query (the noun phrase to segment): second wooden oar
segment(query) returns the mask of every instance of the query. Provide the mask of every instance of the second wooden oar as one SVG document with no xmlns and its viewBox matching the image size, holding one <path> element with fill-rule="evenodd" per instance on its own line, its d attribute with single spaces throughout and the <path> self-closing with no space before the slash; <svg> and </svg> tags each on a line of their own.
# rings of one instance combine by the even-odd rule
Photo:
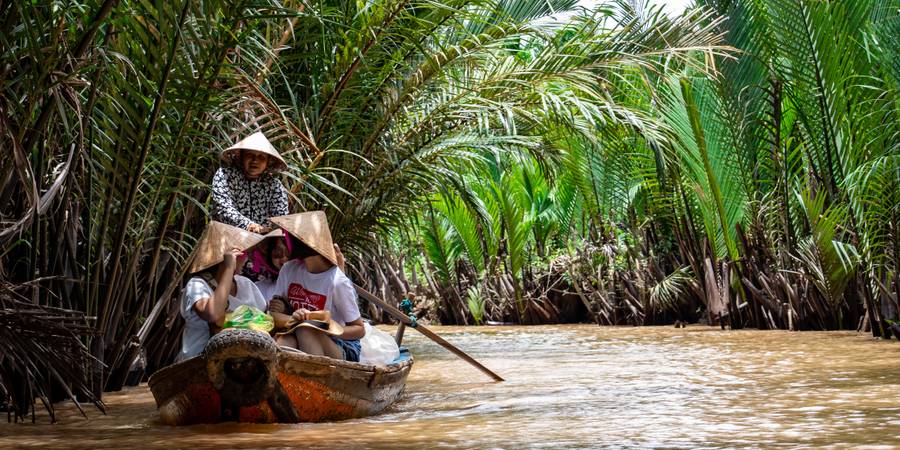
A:
<svg viewBox="0 0 900 450">
<path fill-rule="evenodd" d="M 409 317 L 397 308 L 357 285 L 355 287 L 361 297 L 377 305 L 401 322 L 417 330 L 435 342 L 464 360 L 492 378 L 496 381 L 504 381 L 504 379 L 458 348 L 448 342 L 421 324 L 413 324 Z"/>
</svg>

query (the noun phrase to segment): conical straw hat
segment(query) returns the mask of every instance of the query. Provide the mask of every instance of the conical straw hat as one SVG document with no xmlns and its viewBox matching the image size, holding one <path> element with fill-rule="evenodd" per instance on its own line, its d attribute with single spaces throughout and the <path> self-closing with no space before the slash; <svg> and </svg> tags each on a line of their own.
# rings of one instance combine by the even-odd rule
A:
<svg viewBox="0 0 900 450">
<path fill-rule="evenodd" d="M 262 237 L 257 245 L 262 246 L 265 242 L 265 240 L 270 239 L 284 238 L 284 232 L 279 228 L 277 228 L 263 235 L 261 235 Z"/>
<path fill-rule="evenodd" d="M 333 264 L 338 265 L 336 256 L 330 231 L 324 211 L 313 211 L 308 212 L 275 217 L 269 218 L 272 222 L 304 243 Z"/>
<path fill-rule="evenodd" d="M 223 151 L 221 156 L 222 160 L 231 163 L 235 162 L 239 155 L 239 150 L 250 150 L 262 152 L 274 158 L 274 162 L 271 165 L 271 169 L 278 171 L 285 170 L 287 166 L 284 160 L 279 153 L 269 141 L 262 132 L 256 132 Z"/>
<path fill-rule="evenodd" d="M 213 221 L 208 224 L 195 249 L 193 259 L 187 273 L 193 273 L 201 271 L 213 266 L 223 261 L 225 252 L 233 248 L 245 250 L 259 243 L 264 237 L 258 234 L 219 222 Z"/>
</svg>

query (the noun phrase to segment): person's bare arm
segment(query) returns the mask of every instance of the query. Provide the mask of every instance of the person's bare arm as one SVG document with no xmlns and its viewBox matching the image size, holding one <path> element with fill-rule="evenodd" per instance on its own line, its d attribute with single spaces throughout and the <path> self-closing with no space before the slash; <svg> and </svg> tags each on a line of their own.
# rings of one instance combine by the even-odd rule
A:
<svg viewBox="0 0 900 450">
<path fill-rule="evenodd" d="M 294 321 L 292 316 L 281 313 L 275 312 L 270 312 L 274 320 L 275 329 L 283 329 L 288 328 L 290 323 Z"/>
<path fill-rule="evenodd" d="M 233 249 L 224 255 L 223 263 L 219 267 L 216 278 L 217 280 L 217 286 L 211 298 L 204 298 L 197 301 L 193 306 L 197 314 L 206 321 L 219 327 L 221 327 L 224 322 L 228 301 L 228 297 L 231 292 L 237 256 L 241 251 L 237 249 Z"/>
<path fill-rule="evenodd" d="M 285 313 L 286 311 L 286 301 L 281 295 L 276 295 L 270 300 L 268 313 L 273 317 L 275 328 L 278 329 L 287 328 L 287 327 L 291 320 L 291 316 Z"/>
<path fill-rule="evenodd" d="M 344 333 L 340 337 L 341 339 L 348 340 L 361 339 L 365 334 L 365 330 L 363 321 L 361 317 L 351 322 L 347 322 L 344 328 Z"/>
<path fill-rule="evenodd" d="M 271 313 L 275 312 L 276 313 L 280 313 L 284 314 L 286 310 L 285 303 L 286 301 L 283 296 L 276 295 L 269 301 L 268 306 L 268 312 Z"/>
</svg>

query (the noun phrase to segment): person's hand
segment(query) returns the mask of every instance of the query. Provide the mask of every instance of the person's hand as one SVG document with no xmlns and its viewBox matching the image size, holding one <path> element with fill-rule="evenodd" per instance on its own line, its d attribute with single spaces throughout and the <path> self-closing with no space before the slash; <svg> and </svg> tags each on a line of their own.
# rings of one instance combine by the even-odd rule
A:
<svg viewBox="0 0 900 450">
<path fill-rule="evenodd" d="M 272 298 L 269 304 L 269 312 L 279 313 L 284 314 L 285 308 L 284 298 L 280 296 L 276 296 Z"/>
<path fill-rule="evenodd" d="M 345 269 L 345 264 L 346 264 L 344 256 L 339 247 L 336 243 L 334 244 L 333 244 L 335 252 L 336 261 L 339 268 L 342 272 L 346 272 Z"/>
<path fill-rule="evenodd" d="M 243 251 L 237 248 L 233 248 L 223 254 L 223 262 L 226 270 L 234 271 L 236 267 L 238 258 Z"/>
<path fill-rule="evenodd" d="M 247 231 L 253 232 L 254 233 L 261 234 L 265 233 L 264 228 L 263 226 L 255 223 L 250 223 L 247 227 Z"/>
<path fill-rule="evenodd" d="M 256 232 L 259 234 L 266 234 L 272 231 L 272 228 L 271 228 L 267 226 L 260 225 L 259 227 L 259 231 Z"/>
<path fill-rule="evenodd" d="M 302 322 L 306 320 L 307 320 L 310 311 L 304 308 L 301 308 L 297 310 L 292 314 L 292 318 L 298 322 Z"/>
</svg>

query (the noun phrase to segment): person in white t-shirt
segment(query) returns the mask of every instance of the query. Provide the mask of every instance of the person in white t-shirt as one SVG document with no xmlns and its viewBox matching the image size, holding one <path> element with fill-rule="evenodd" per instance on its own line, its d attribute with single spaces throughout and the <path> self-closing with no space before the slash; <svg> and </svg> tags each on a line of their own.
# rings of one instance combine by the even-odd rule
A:
<svg viewBox="0 0 900 450">
<path fill-rule="evenodd" d="M 195 274 L 187 283 L 183 291 L 181 302 L 181 315 L 186 321 L 182 337 L 182 348 L 177 360 L 184 360 L 200 354 L 211 336 L 210 328 L 220 328 L 224 322 L 226 313 L 235 309 L 241 305 L 248 305 L 263 311 L 267 310 L 267 301 L 252 280 L 237 274 L 246 260 L 244 249 L 251 247 L 261 240 L 262 236 L 228 225 L 217 222 L 211 222 L 197 246 L 197 253 L 189 271 Z"/>
<path fill-rule="evenodd" d="M 278 276 L 281 269 L 291 258 L 290 251 L 287 246 L 287 241 L 281 229 L 265 234 L 265 239 L 250 252 L 253 271 L 258 274 L 255 283 L 266 300 L 270 301 L 276 294 L 275 290 Z M 337 244 L 333 244 L 338 266 L 343 271 L 344 269 L 344 258 Z"/>
<path fill-rule="evenodd" d="M 297 328 L 293 334 L 279 337 L 279 344 L 297 348 L 308 354 L 329 356 L 333 358 L 358 362 L 361 349 L 359 340 L 366 334 L 358 306 L 354 285 L 337 265 L 338 261 L 323 212 L 312 212 L 271 219 L 287 232 L 293 259 L 282 266 L 273 293 L 284 298 L 286 310 L 282 313 L 273 308 L 271 313 L 275 320 L 276 328 L 284 328 L 292 321 L 301 322 L 307 320 L 309 312 L 325 310 L 331 312 L 331 319 L 343 326 L 343 335 L 333 337 L 310 328 Z M 312 248 L 308 242 L 328 253 L 328 258 Z M 309 226 L 311 220 L 316 226 Z"/>
</svg>

